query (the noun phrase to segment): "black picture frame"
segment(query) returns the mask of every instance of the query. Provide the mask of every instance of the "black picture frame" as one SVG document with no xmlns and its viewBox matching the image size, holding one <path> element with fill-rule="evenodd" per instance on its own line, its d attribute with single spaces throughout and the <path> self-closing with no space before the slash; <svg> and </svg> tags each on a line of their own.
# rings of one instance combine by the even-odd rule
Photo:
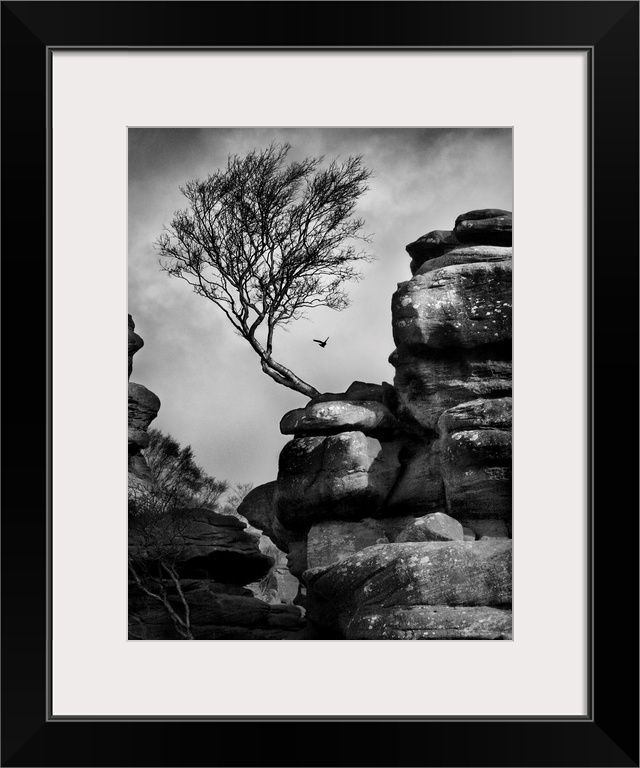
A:
<svg viewBox="0 0 640 768">
<path fill-rule="evenodd" d="M 2 584 L 2 765 L 11 766 L 321 766 L 638 766 L 638 496 L 637 491 L 638 357 L 638 2 L 577 2 L 123 2 L 2 2 L 3 201 L 4 325 L 5 484 L 3 489 Z M 47 297 L 49 252 L 48 59 L 52 48 L 149 47 L 414 48 L 579 48 L 589 51 L 592 90 L 591 163 L 588 176 L 592 231 L 590 273 L 590 442 L 591 662 L 587 718 L 440 718 L 413 721 L 329 719 L 325 722 L 274 720 L 234 721 L 68 720 L 47 718 L 47 671 L 49 603 L 47 564 L 47 514 L 50 493 L 49 440 L 51 327 Z M 550 439 L 561 439 L 562 425 L 549 425 Z M 558 396 L 571 397 L 558 382 Z"/>
</svg>

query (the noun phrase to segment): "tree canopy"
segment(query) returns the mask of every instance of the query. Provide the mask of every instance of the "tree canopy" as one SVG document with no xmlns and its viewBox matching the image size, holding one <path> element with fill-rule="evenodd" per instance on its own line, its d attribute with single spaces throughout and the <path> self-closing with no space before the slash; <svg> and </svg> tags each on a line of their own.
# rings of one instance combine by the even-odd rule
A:
<svg viewBox="0 0 640 768">
<path fill-rule="evenodd" d="M 220 481 L 208 475 L 195 461 L 191 445 L 183 447 L 170 435 L 165 434 L 156 429 L 148 429 L 149 444 L 144 451 L 144 456 L 150 469 L 154 490 L 163 496 L 166 501 L 166 506 L 176 509 L 191 507 L 199 507 L 217 510 L 221 496 L 230 488 L 226 481 Z"/>
<path fill-rule="evenodd" d="M 320 306 L 342 311 L 349 303 L 344 284 L 361 278 L 355 264 L 372 259 L 364 250 L 357 250 L 353 241 L 369 241 L 361 232 L 365 222 L 354 214 L 357 201 L 366 190 L 371 172 L 364 167 L 362 156 L 350 157 L 321 168 L 324 158 L 311 157 L 286 164 L 290 144 L 273 144 L 265 150 L 255 150 L 242 157 L 230 155 L 226 168 L 209 175 L 206 180 L 192 180 L 179 188 L 189 204 L 187 209 L 178 211 L 156 243 L 164 271 L 189 283 L 197 294 L 214 302 L 260 358 L 262 370 L 278 383 L 312 397 L 319 392 L 273 358 L 274 331 L 304 317 L 309 309 Z"/>
</svg>

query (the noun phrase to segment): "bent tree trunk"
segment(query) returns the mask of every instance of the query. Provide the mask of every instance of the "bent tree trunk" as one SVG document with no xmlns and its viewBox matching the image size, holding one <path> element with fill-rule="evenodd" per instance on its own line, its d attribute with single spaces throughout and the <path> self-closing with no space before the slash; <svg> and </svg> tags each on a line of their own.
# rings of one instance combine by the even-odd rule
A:
<svg viewBox="0 0 640 768">
<path fill-rule="evenodd" d="M 261 365 L 263 372 L 280 384 L 286 387 L 293 389 L 310 398 L 317 396 L 319 391 L 301 379 L 288 369 L 275 361 L 270 357 L 261 357 Z"/>
<path fill-rule="evenodd" d="M 255 338 L 255 326 L 250 329 L 243 329 L 243 334 L 254 350 L 260 357 L 262 370 L 266 374 L 279 384 L 299 392 L 304 395 L 310 398 L 314 397 L 320 394 L 318 390 L 304 381 L 287 368 L 272 358 L 271 353 L 271 336 L 269 337 L 267 349 Z"/>
</svg>

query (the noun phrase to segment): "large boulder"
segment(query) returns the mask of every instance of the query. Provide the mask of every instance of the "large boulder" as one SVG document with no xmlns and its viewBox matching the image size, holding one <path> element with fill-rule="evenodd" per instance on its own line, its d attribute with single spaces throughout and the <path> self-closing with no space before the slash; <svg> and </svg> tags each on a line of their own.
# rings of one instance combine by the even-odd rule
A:
<svg viewBox="0 0 640 768">
<path fill-rule="evenodd" d="M 372 401 L 356 401 L 340 400 L 311 404 L 304 408 L 290 411 L 280 421 L 280 430 L 283 435 L 331 435 L 339 432 L 356 430 L 372 436 L 390 435 L 398 423 L 387 407 L 380 402 Z"/>
<path fill-rule="evenodd" d="M 322 566 L 326 566 L 339 561 L 367 547 L 388 541 L 382 526 L 378 521 L 369 518 L 354 522 L 335 520 L 322 521 L 312 526 L 308 533 L 307 540 L 307 564 L 310 569 Z"/>
<path fill-rule="evenodd" d="M 441 512 L 437 512 L 417 518 L 403 529 L 395 540 L 397 542 L 447 541 L 464 541 L 463 526 L 455 519 Z"/>
<path fill-rule="evenodd" d="M 285 528 L 280 522 L 276 515 L 275 496 L 277 485 L 276 480 L 256 487 L 250 491 L 238 507 L 238 512 L 242 517 L 246 518 L 251 525 L 260 531 L 266 536 L 283 552 L 287 553 L 291 544 L 300 539 L 301 535 L 299 531 L 292 531 Z"/>
<path fill-rule="evenodd" d="M 351 625 L 362 615 L 370 616 L 383 609 L 408 608 L 414 606 L 481 606 L 510 607 L 512 598 L 511 567 L 511 541 L 507 539 L 488 539 L 475 542 L 464 541 L 380 544 L 361 551 L 329 567 L 311 569 L 303 575 L 308 589 L 308 611 L 315 633 L 322 634 L 325 627 L 328 635 L 336 633 L 351 639 Z M 464 627 L 467 621 L 462 614 L 459 627 Z M 449 630 L 454 637 L 457 626 L 449 625 Z M 362 638 L 362 626 L 358 625 L 358 636 Z"/>
<path fill-rule="evenodd" d="M 286 445 L 280 454 L 278 479 L 275 496 L 276 513 L 281 525 L 290 530 L 307 530 L 313 523 L 325 518 L 354 519 L 377 515 L 394 483 L 399 470 L 399 443 L 380 441 L 359 431 L 349 431 L 326 437 L 318 436 L 296 438 Z"/>
<path fill-rule="evenodd" d="M 129 455 L 131 456 L 148 446 L 149 440 L 147 432 L 149 425 L 156 417 L 161 404 L 159 398 L 152 392 L 140 384 L 129 382 L 128 387 L 128 433 Z"/>
<path fill-rule="evenodd" d="M 484 254 L 480 254 L 480 258 L 468 258 L 469 253 L 462 255 L 465 245 L 480 246 L 496 246 L 501 249 L 512 245 L 512 216 L 510 212 L 500 209 L 482 209 L 468 212 L 457 217 L 453 231 L 435 230 L 427 233 L 405 247 L 411 258 L 411 274 L 420 274 L 437 268 L 429 265 L 434 261 L 440 261 L 439 266 L 464 263 L 475 261 L 495 260 L 491 257 L 486 258 Z M 453 259 L 447 258 L 452 251 L 459 251 Z"/>
<path fill-rule="evenodd" d="M 512 444 L 511 422 L 512 416 L 512 401 L 510 397 L 490 400 L 480 399 L 461 404 L 443 413 L 438 423 L 441 439 L 441 464 L 448 510 L 455 518 L 469 520 L 476 518 L 510 518 L 512 505 L 512 485 L 511 478 Z"/>
<path fill-rule="evenodd" d="M 308 406 L 312 406 L 320 403 L 340 401 L 349 401 L 353 402 L 370 401 L 380 402 L 384 405 L 393 413 L 395 409 L 396 400 L 394 387 L 386 382 L 379 384 L 368 383 L 359 381 L 354 381 L 345 392 L 339 393 L 322 393 L 310 399 Z"/>
<path fill-rule="evenodd" d="M 169 562 L 173 564 L 181 578 L 212 579 L 229 583 L 248 584 L 264 576 L 274 564 L 274 559 L 259 552 L 259 538 L 247 532 L 245 523 L 233 516 L 219 514 L 206 509 L 185 509 L 150 520 L 146 516 L 130 518 L 129 539 L 129 554 L 132 561 L 148 568 L 157 562 Z"/>
<path fill-rule="evenodd" d="M 512 216 L 511 211 L 494 208 L 488 208 L 484 209 L 477 209 L 461 214 L 456 218 L 455 223 L 456 226 L 463 221 L 475 221 L 491 219 L 505 216 L 509 217 Z"/>
<path fill-rule="evenodd" d="M 511 396 L 512 382 L 511 343 L 458 351 L 453 353 L 424 356 L 405 349 L 398 349 L 389 357 L 396 370 L 394 381 L 399 401 L 397 416 L 406 429 L 413 425 L 437 436 L 437 423 L 444 411 L 473 399 Z"/>
<path fill-rule="evenodd" d="M 459 431 L 480 429 L 512 429 L 512 397 L 507 397 L 491 399 L 478 399 L 462 403 L 449 409 L 443 413 L 438 422 L 438 429 L 441 435 L 452 434 Z"/>
<path fill-rule="evenodd" d="M 441 268 L 454 265 L 481 262 L 489 262 L 504 261 L 512 259 L 512 247 L 473 245 L 466 245 L 453 248 L 440 257 L 434 258 L 424 262 L 418 269 L 413 271 L 413 274 L 420 275 L 435 271 Z"/>
<path fill-rule="evenodd" d="M 468 243 L 505 246 L 512 246 L 512 216 L 511 212 L 498 209 L 483 209 L 462 214 L 456 218 L 454 233 L 460 243 Z"/>
<path fill-rule="evenodd" d="M 434 230 L 422 236 L 415 241 L 406 246 L 406 250 L 414 262 L 421 262 L 441 256 L 449 250 L 460 244 L 452 231 L 440 230 Z"/>
<path fill-rule="evenodd" d="M 277 483 L 273 481 L 261 485 L 254 488 L 247 494 L 238 507 L 237 512 L 242 516 L 247 519 L 250 524 L 261 531 L 273 541 L 272 531 L 273 521 L 273 500 Z"/>
<path fill-rule="evenodd" d="M 419 276 L 400 284 L 392 299 L 393 334 L 396 346 L 421 347 L 426 350 L 467 349 L 511 340 L 512 265 L 510 261 L 451 265 Z"/>
<path fill-rule="evenodd" d="M 485 518 L 501 517 L 510 519 L 512 507 L 512 477 L 511 473 L 512 437 L 510 430 L 470 430 L 457 432 L 442 440 L 442 471 L 448 510 L 450 514 L 458 519 Z"/>
</svg>

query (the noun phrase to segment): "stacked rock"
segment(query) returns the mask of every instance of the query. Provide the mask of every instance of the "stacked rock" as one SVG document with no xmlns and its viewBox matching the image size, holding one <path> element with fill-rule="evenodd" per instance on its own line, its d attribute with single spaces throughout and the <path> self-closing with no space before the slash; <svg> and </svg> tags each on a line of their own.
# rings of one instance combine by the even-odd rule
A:
<svg viewBox="0 0 640 768">
<path fill-rule="evenodd" d="M 288 553 L 290 571 L 300 579 L 307 568 L 331 564 L 365 547 L 389 540 L 402 526 L 402 519 L 385 520 L 388 502 L 401 471 L 400 455 L 403 444 L 398 434 L 399 426 L 394 414 L 395 398 L 392 386 L 355 382 L 343 393 L 326 393 L 312 398 L 306 408 L 286 413 L 280 424 L 281 433 L 294 436 L 280 453 L 278 481 L 260 486 L 249 493 L 238 511 L 265 534 L 282 550 Z"/>
<path fill-rule="evenodd" d="M 254 597 L 252 591 L 244 586 L 265 576 L 273 565 L 273 559 L 260 552 L 257 537 L 248 532 L 244 523 L 233 516 L 220 514 L 204 509 L 183 510 L 168 523 L 165 519 L 159 524 L 157 535 L 147 529 L 129 535 L 129 557 L 137 573 L 155 573 L 158 562 L 169 560 L 179 581 L 181 596 L 174 581 L 166 583 L 167 599 L 178 615 L 184 615 L 184 600 L 189 606 L 191 631 L 194 639 L 272 640 L 305 638 L 305 623 L 299 608 L 293 605 L 269 604 Z M 131 639 L 180 639 L 180 635 L 165 606 L 145 593 L 133 580 L 129 587 L 129 618 Z"/>
<path fill-rule="evenodd" d="M 512 280 L 511 213 L 502 210 L 488 209 L 466 212 L 457 218 L 453 232 L 428 234 L 406 247 L 412 258 L 413 279 L 399 285 L 392 302 L 393 330 L 396 349 L 389 359 L 396 369 L 394 383 L 398 401 L 398 418 L 404 426 L 429 439 L 431 455 L 438 455 L 447 512 L 479 535 L 509 535 L 511 523 L 512 321 Z"/>
<path fill-rule="evenodd" d="M 511 213 L 487 208 L 458 216 L 453 232 L 433 231 L 408 246 L 414 278 L 399 285 L 391 303 L 395 350 L 390 359 L 396 370 L 394 386 L 353 383 L 346 392 L 322 394 L 282 419 L 281 432 L 294 436 L 280 454 L 278 481 L 254 489 L 238 511 L 288 553 L 289 568 L 308 587 L 308 616 L 312 637 L 347 639 L 503 639 L 511 636 L 511 477 Z"/>
<path fill-rule="evenodd" d="M 179 639 L 183 637 L 171 615 L 172 610 L 184 619 L 186 602 L 189 610 L 190 630 L 194 639 L 305 639 L 306 631 L 302 611 L 295 605 L 268 604 L 254 597 L 252 591 L 244 586 L 265 576 L 275 563 L 272 558 L 260 552 L 258 535 L 249 532 L 245 523 L 233 516 L 219 514 L 207 509 L 184 509 L 162 514 L 145 513 L 129 531 L 129 630 L 131 639 Z M 151 481 L 151 473 L 142 452 L 149 444 L 147 429 L 160 407 L 160 400 L 144 386 L 129 382 L 129 487 L 142 498 Z M 129 315 L 128 371 L 131 376 L 133 355 L 143 346 L 143 341 L 135 332 L 134 322 Z M 153 583 L 162 587 L 149 589 L 148 574 L 153 576 Z M 162 563 L 170 564 L 170 571 L 163 569 Z M 159 572 L 168 578 L 157 581 Z"/>
<path fill-rule="evenodd" d="M 145 483 L 150 480 L 150 471 L 141 451 L 149 445 L 148 427 L 156 417 L 161 404 L 159 398 L 152 392 L 142 385 L 129 381 L 128 386 L 128 469 L 130 481 Z M 132 317 L 128 314 L 128 376 L 130 380 L 133 364 L 133 357 L 137 351 L 143 347 L 144 343 L 140 336 L 135 333 L 135 324 Z"/>
</svg>

